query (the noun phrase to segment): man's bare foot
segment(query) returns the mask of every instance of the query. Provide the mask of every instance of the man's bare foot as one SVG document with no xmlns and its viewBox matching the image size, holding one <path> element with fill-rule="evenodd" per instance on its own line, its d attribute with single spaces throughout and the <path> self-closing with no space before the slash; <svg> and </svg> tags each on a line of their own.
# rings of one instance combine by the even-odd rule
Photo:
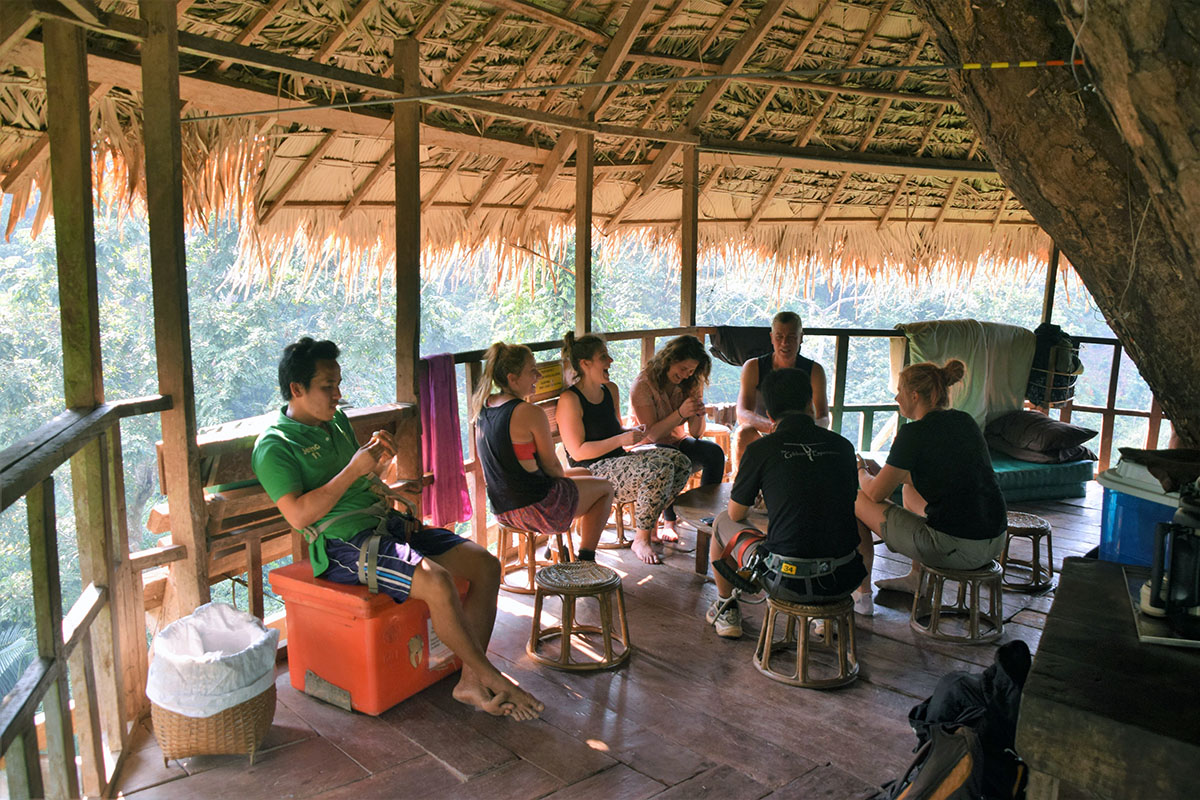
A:
<svg viewBox="0 0 1200 800">
<path fill-rule="evenodd" d="M 918 575 L 915 571 L 901 577 L 882 579 L 875 581 L 875 586 L 882 590 L 888 590 L 912 594 L 915 594 L 918 588 Z"/>
<path fill-rule="evenodd" d="M 452 692 L 453 698 L 459 702 L 496 716 L 508 715 L 513 711 L 514 707 L 507 691 L 495 692 L 481 684 L 478 680 L 464 677 Z"/>
<path fill-rule="evenodd" d="M 632 549 L 636 556 L 645 563 L 653 565 L 657 564 L 661 564 L 661 560 L 655 552 L 650 542 L 637 539 L 632 543 Z"/>
<path fill-rule="evenodd" d="M 519 721 L 531 720 L 539 717 L 545 706 L 531 694 L 521 689 L 513 682 L 505 676 L 500 675 L 494 690 L 497 696 L 505 696 L 504 703 L 512 707 L 503 712 Z"/>
</svg>

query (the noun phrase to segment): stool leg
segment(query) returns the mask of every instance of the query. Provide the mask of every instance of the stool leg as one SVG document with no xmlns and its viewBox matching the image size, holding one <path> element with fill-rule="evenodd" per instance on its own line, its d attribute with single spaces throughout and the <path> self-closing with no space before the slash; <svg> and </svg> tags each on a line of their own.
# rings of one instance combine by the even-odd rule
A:
<svg viewBox="0 0 1200 800">
<path fill-rule="evenodd" d="M 770 656 L 773 642 L 775 621 L 777 612 L 769 606 L 769 600 L 768 607 L 764 619 L 762 631 L 760 635 L 759 652 L 756 654 L 761 665 L 765 669 L 769 670 L 770 666 Z"/>
<path fill-rule="evenodd" d="M 571 637 L 574 625 L 575 601 L 574 596 L 563 594 L 561 646 L 559 662 L 564 666 L 570 664 L 571 644 Z"/>
<path fill-rule="evenodd" d="M 856 634 L 852 611 L 848 616 L 847 626 L 848 628 L 848 653 L 850 661 L 854 667 L 858 666 L 857 665 Z"/>
<path fill-rule="evenodd" d="M 604 646 L 604 661 L 606 666 L 613 664 L 613 652 L 611 618 L 611 606 L 610 597 L 607 593 L 603 593 L 597 596 L 597 600 L 600 608 L 600 624 Z"/>
<path fill-rule="evenodd" d="M 796 672 L 794 677 L 804 684 L 808 682 L 808 651 L 810 640 L 810 617 L 804 616 L 797 619 L 789 614 L 789 628 L 794 621 L 800 628 L 796 645 Z M 825 632 L 828 632 L 828 625 Z"/>
<path fill-rule="evenodd" d="M 618 586 L 615 590 L 618 610 L 621 634 L 621 642 L 624 648 L 628 649 L 631 646 L 622 587 Z"/>
<path fill-rule="evenodd" d="M 1000 562 L 1002 574 L 1006 579 L 1007 576 L 1007 570 L 1010 548 L 1013 538 L 1011 533 L 1006 533 L 1005 545 L 1001 555 Z"/>
<path fill-rule="evenodd" d="M 531 626 L 530 650 L 535 653 L 539 650 L 540 644 L 541 628 L 540 623 L 544 596 L 543 592 L 540 588 L 536 588 L 535 590 L 532 621 Z"/>
<path fill-rule="evenodd" d="M 944 578 L 939 575 L 935 575 L 930 578 L 931 585 L 930 606 L 930 614 L 929 631 L 932 633 L 937 633 L 940 627 L 940 620 L 943 601 L 944 588 Z"/>
<path fill-rule="evenodd" d="M 847 642 L 849 625 L 846 616 L 842 615 L 837 618 L 838 637 L 838 650 L 839 678 L 844 678 L 848 676 L 850 671 L 848 657 L 848 651 Z M 827 624 L 827 630 L 833 626 Z"/>
<path fill-rule="evenodd" d="M 969 638 L 973 641 L 979 639 L 980 587 L 980 582 L 972 580 L 967 587 L 969 592 L 970 600 L 970 606 L 968 610 L 968 617 L 969 621 L 968 630 Z"/>
<path fill-rule="evenodd" d="M 1053 581 L 1054 569 L 1054 560 L 1052 544 L 1052 534 L 1047 534 L 1046 537 L 1048 565 L 1047 572 L 1047 581 L 1048 583 Z"/>
<path fill-rule="evenodd" d="M 536 570 L 537 566 L 536 551 L 536 535 L 529 534 L 522 537 L 524 541 L 522 543 L 525 554 L 528 581 L 528 585 L 532 590 L 536 585 Z"/>
</svg>

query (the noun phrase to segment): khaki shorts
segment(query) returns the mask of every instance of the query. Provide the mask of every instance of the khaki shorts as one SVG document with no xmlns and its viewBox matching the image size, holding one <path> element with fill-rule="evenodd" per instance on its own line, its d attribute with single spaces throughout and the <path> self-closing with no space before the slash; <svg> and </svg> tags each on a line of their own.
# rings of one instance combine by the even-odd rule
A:
<svg viewBox="0 0 1200 800">
<path fill-rule="evenodd" d="M 880 535 L 889 549 L 936 568 L 963 569 L 973 569 L 984 565 L 1000 556 L 1005 539 L 1004 535 L 982 540 L 966 539 L 945 534 L 928 525 L 926 518 L 898 506 L 892 505 L 886 509 Z"/>
</svg>

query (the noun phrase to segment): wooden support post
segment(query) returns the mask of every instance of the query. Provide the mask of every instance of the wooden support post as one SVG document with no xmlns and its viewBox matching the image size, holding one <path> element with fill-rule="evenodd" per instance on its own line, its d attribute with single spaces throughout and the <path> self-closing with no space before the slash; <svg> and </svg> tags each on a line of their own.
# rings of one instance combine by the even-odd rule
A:
<svg viewBox="0 0 1200 800">
<path fill-rule="evenodd" d="M 49 136 L 62 337 L 65 405 L 71 408 L 92 408 L 104 402 L 92 196 L 92 157 L 87 66 L 83 29 L 65 22 L 46 20 L 43 26 L 47 92 L 47 124 Z M 104 436 L 87 443 L 70 461 L 81 581 L 111 587 L 115 577 L 112 559 L 112 511 Z M 95 700 L 94 667 L 99 676 L 101 690 L 94 716 L 105 721 L 110 743 L 119 750 L 126 734 L 119 675 L 120 653 L 111 606 L 105 604 L 93 622 L 96 651 L 82 655 L 88 671 L 70 670 L 70 682 L 80 707 L 87 708 L 86 693 L 90 689 Z M 84 725 L 78 732 L 86 794 L 99 794 L 107 787 L 99 728 Z"/>
<path fill-rule="evenodd" d="M 1102 416 L 1100 451 L 1097 468 L 1100 473 L 1107 470 L 1110 464 L 1112 449 L 1112 441 L 1115 424 L 1115 412 L 1121 361 L 1123 349 L 1119 343 L 1113 345 L 1113 350 L 1105 409 Z"/>
<path fill-rule="evenodd" d="M 105 459 L 109 475 L 107 483 L 111 498 L 110 502 L 112 529 L 110 556 L 114 575 L 109 594 L 113 611 L 118 674 L 116 691 L 121 707 L 119 718 L 127 723 L 137 719 L 148 706 L 145 694 L 145 686 L 148 664 L 143 585 L 140 570 L 135 571 L 132 566 L 127 526 L 122 447 L 119 426 L 115 426 L 106 433 L 107 453 Z"/>
<path fill-rule="evenodd" d="M 641 339 L 641 365 L 644 369 L 653 357 L 655 351 L 656 337 L 652 336 L 646 336 Z"/>
<path fill-rule="evenodd" d="M 420 301 L 421 282 L 420 275 L 421 236 L 420 213 L 420 108 L 417 102 L 393 105 L 396 257 L 395 276 L 396 302 L 396 400 L 417 404 L 419 396 Z M 423 473 L 419 414 L 399 423 L 397 466 L 400 477 L 406 479 L 420 478 Z M 419 50 L 416 38 L 394 39 L 393 66 L 400 94 L 414 96 L 420 93 Z"/>
<path fill-rule="evenodd" d="M 25 732 L 16 735 L 5 756 L 5 769 L 9 795 L 14 800 L 25 800 L 45 797 L 40 762 L 39 748 L 36 730 L 31 727 Z"/>
<path fill-rule="evenodd" d="M 472 420 L 468 425 L 468 456 L 473 466 L 467 475 L 469 492 L 472 505 L 472 537 L 477 544 L 485 548 L 489 545 L 487 519 L 488 499 L 486 495 L 486 485 L 479 459 L 476 438 L 476 426 Z M 466 372 L 465 388 L 467 408 L 469 409 L 482 379 L 482 364 L 476 360 L 465 364 Z"/>
<path fill-rule="evenodd" d="M 846 385 L 846 375 L 848 362 L 849 334 L 840 333 L 835 337 L 835 370 L 833 403 L 831 423 L 831 430 L 837 434 L 842 432 Z"/>
<path fill-rule="evenodd" d="M 43 698 L 48 766 L 46 797 L 77 797 L 79 793 L 69 696 L 63 654 L 61 588 L 59 570 L 53 481 L 52 477 L 37 485 L 26 497 L 37 648 L 38 657 L 51 661 L 49 669 L 55 674 Z"/>
<path fill-rule="evenodd" d="M 1048 264 L 1043 299 L 1042 323 L 1050 323 L 1052 319 L 1057 274 L 1059 265 L 1060 252 L 1057 246 L 1053 244 Z M 1050 390 L 1047 389 L 1047 396 Z"/>
<path fill-rule="evenodd" d="M 90 627 L 68 658 L 70 671 L 74 706 L 73 719 L 76 725 L 81 757 L 81 787 L 83 795 L 89 797 L 101 797 L 107 788 L 107 770 L 105 761 L 99 691 L 97 684 L 93 659 L 93 639 Z"/>
<path fill-rule="evenodd" d="M 576 148 L 576 198 L 575 215 L 576 229 L 575 252 L 575 327 L 577 335 L 590 331 L 592 327 L 592 217 L 594 170 L 593 134 L 578 133 Z"/>
<path fill-rule="evenodd" d="M 147 26 L 147 36 L 141 50 L 149 232 L 159 393 L 173 398 L 172 409 L 161 414 L 164 449 L 164 472 L 174 543 L 187 547 L 187 559 L 172 565 L 171 574 L 180 611 L 186 613 L 209 600 L 208 557 L 196 435 L 194 395 L 187 289 L 182 180 L 180 113 L 176 10 L 173 4 L 141 0 L 140 13 Z"/>
<path fill-rule="evenodd" d="M 1161 423 L 1163 415 L 1161 407 L 1156 397 L 1152 396 L 1152 400 L 1149 415 L 1146 442 L 1144 446 L 1145 449 L 1158 449 L 1158 442 L 1160 434 Z"/>
<path fill-rule="evenodd" d="M 681 227 L 681 277 L 680 326 L 695 326 L 697 322 L 697 308 L 698 208 L 698 158 L 697 149 L 693 146 L 684 148 L 683 165 Z"/>
</svg>

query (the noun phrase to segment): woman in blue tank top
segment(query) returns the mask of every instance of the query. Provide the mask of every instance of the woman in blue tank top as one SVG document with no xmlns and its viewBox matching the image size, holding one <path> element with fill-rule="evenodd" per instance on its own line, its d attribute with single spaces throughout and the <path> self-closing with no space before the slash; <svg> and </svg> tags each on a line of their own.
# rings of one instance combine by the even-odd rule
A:
<svg viewBox="0 0 1200 800">
<path fill-rule="evenodd" d="M 569 331 L 564 336 L 563 359 L 579 379 L 560 395 L 556 413 L 560 434 L 572 466 L 587 468 L 593 475 L 607 479 L 613 486 L 617 502 L 633 502 L 636 531 L 632 549 L 641 560 L 649 564 L 661 563 L 652 546 L 659 515 L 668 507 L 687 482 L 691 469 L 690 459 L 678 450 L 655 448 L 627 453 L 624 448 L 646 442 L 642 426 L 626 429 L 619 414 L 620 398 L 618 387 L 607 376 L 612 363 L 605 342 L 600 336 L 590 334 L 577 338 Z"/>
</svg>

